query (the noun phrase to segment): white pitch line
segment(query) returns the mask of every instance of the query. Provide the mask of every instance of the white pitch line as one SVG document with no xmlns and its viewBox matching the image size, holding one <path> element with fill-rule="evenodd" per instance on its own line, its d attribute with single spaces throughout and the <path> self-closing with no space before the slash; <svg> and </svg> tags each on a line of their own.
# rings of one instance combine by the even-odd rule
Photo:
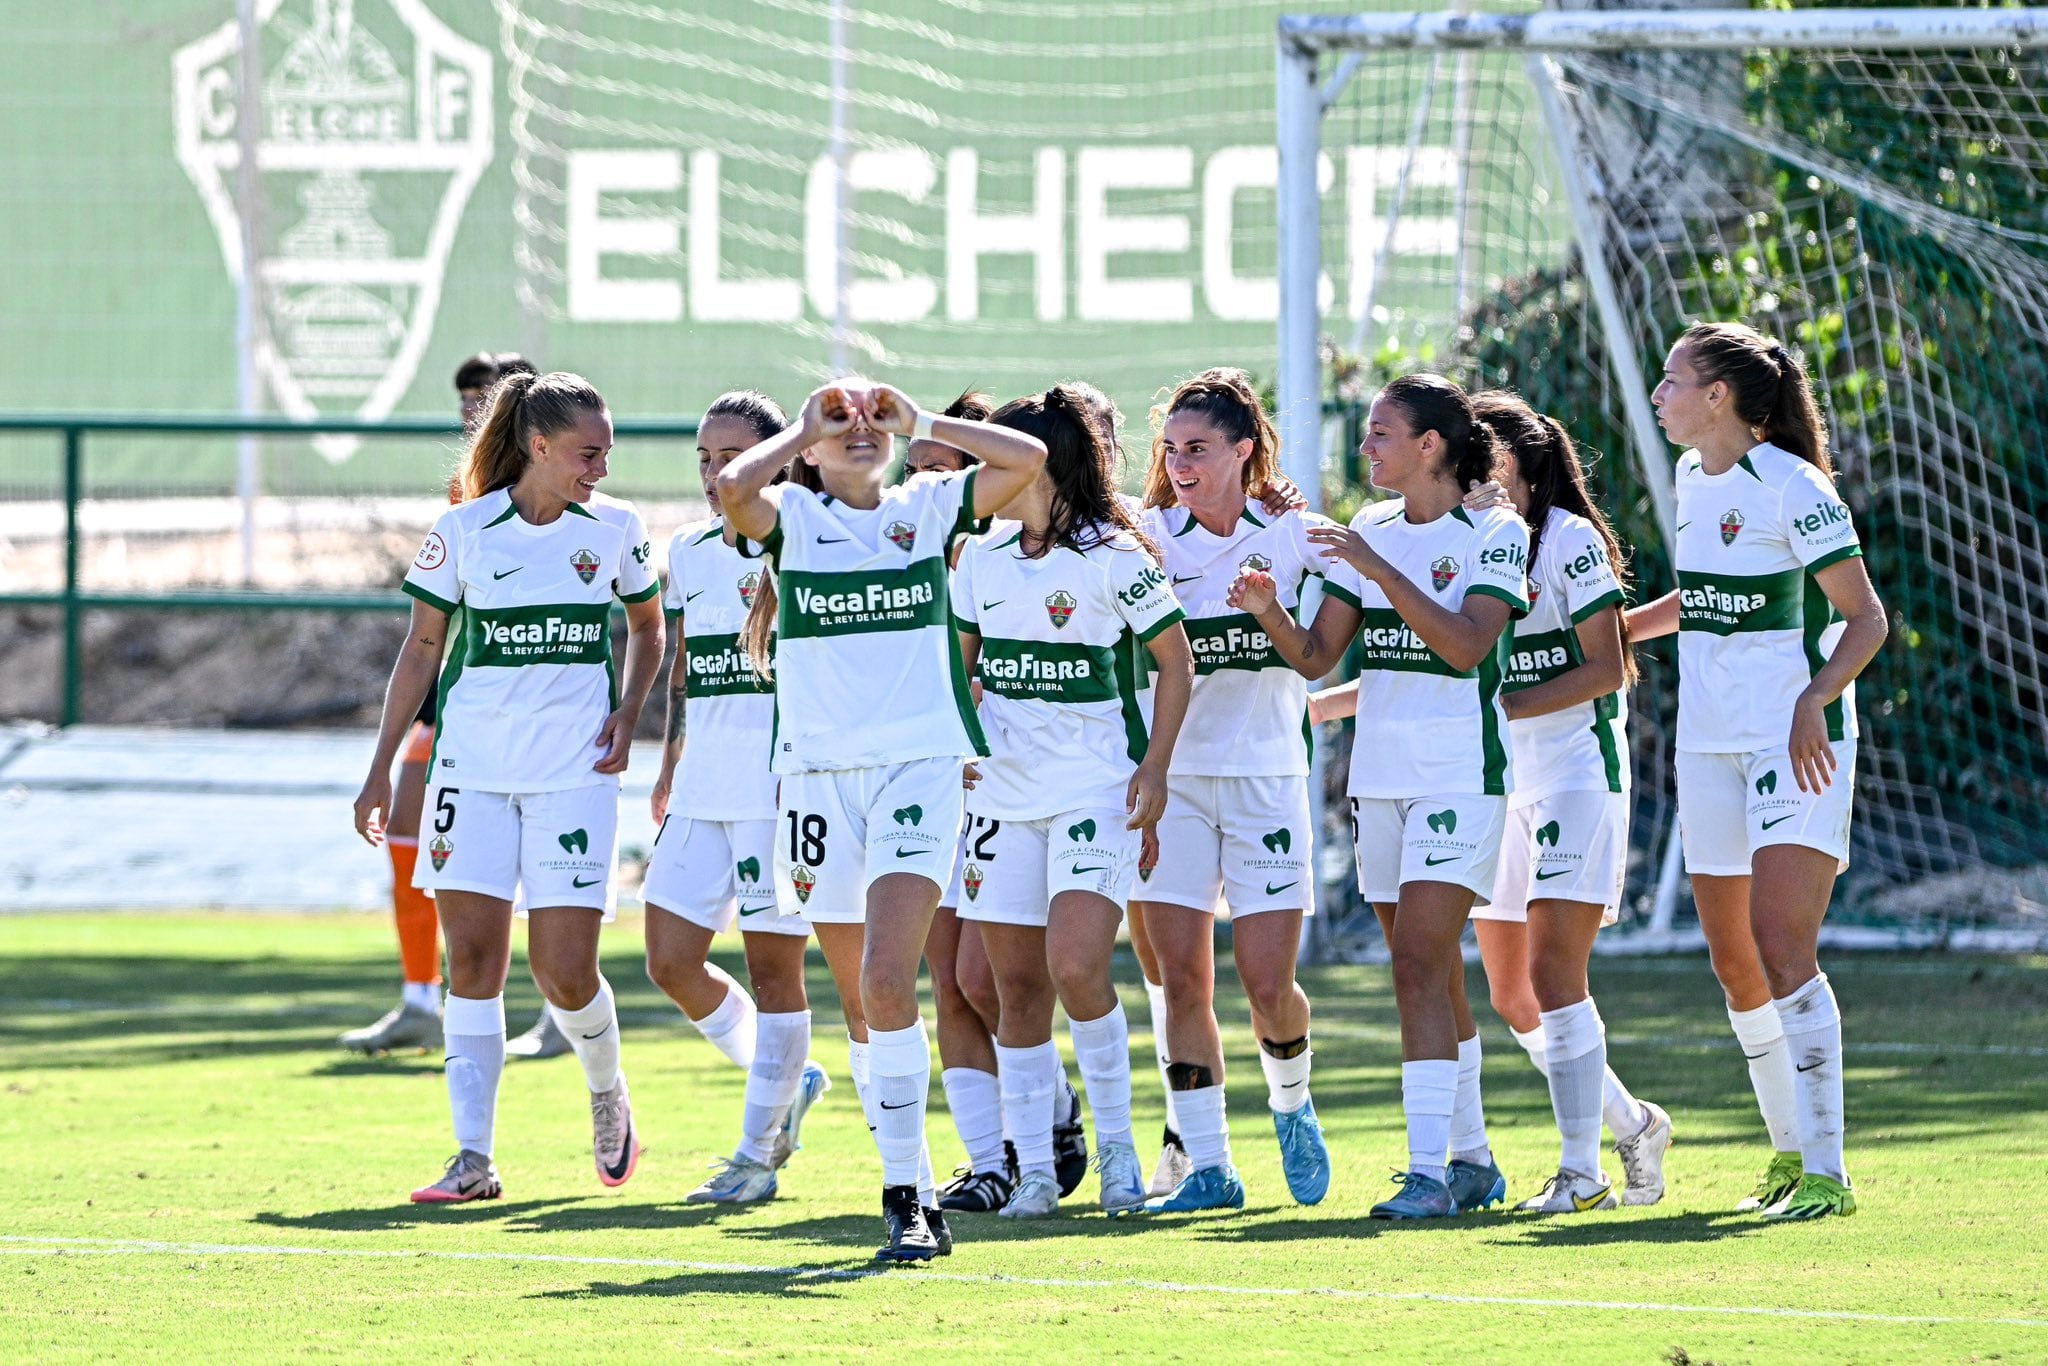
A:
<svg viewBox="0 0 2048 1366">
<path fill-rule="evenodd" d="M 1880 1323 L 2048 1328 L 2045 1319 L 1883 1314 L 1856 1311 L 1747 1306 L 1713 1306 L 1661 1303 L 1356 1290 L 1328 1287 L 1299 1288 L 1201 1284 L 1146 1280 L 1039 1278 L 948 1273 L 928 1270 L 913 1273 L 923 1280 L 963 1284 L 1075 1290 L 1116 1290 L 1243 1297 L 1309 1297 L 1359 1301 L 1789 1319 Z M 684 1271 L 807 1280 L 856 1281 L 890 1274 L 892 1268 L 805 1268 L 653 1258 L 596 1257 L 559 1254 L 382 1249 L 344 1249 L 275 1245 L 244 1245 L 0 1235 L 0 1255 L 126 1255 L 323 1257 L 372 1260 L 415 1259 Z"/>
</svg>

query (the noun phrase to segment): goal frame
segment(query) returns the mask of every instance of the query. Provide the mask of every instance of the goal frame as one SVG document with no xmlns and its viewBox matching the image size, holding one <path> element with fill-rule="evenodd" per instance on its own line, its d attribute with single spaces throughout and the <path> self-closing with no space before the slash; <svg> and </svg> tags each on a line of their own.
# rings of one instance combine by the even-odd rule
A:
<svg viewBox="0 0 2048 1366">
<path fill-rule="evenodd" d="M 1654 516 L 1667 546 L 1672 539 L 1672 460 L 1654 418 L 1642 359 L 1623 312 L 1597 205 L 1601 189 L 1587 178 L 1579 150 L 1584 133 L 1563 96 L 1564 74 L 1553 54 L 1574 52 L 1804 50 L 1926 51 L 1988 47 L 2048 48 L 2048 10 L 1871 8 L 1815 10 L 1547 11 L 1511 15 L 1449 11 L 1336 15 L 1283 14 L 1277 22 L 1276 120 L 1278 284 L 1277 421 L 1287 473 L 1319 511 L 1324 437 L 1319 281 L 1323 265 L 1318 174 L 1323 117 L 1374 52 L 1520 51 L 1555 151 L 1564 196 L 1631 440 L 1631 456 L 1652 497 Z M 1682 868 L 1676 814 L 1665 834 L 1646 939 L 1670 937 Z M 1323 63 L 1338 59 L 1326 79 Z"/>
</svg>

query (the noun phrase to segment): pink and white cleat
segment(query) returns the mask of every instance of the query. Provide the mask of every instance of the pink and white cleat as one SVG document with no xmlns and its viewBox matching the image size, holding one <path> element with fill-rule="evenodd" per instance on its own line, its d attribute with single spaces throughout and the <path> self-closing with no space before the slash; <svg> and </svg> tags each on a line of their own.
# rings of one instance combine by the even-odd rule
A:
<svg viewBox="0 0 2048 1366">
<path fill-rule="evenodd" d="M 608 1187 L 622 1186 L 632 1176 L 642 1151 L 633 1125 L 630 1101 L 625 1079 L 622 1075 L 615 1087 L 608 1091 L 591 1093 L 594 1162 L 600 1182 Z"/>
<path fill-rule="evenodd" d="M 476 1200 L 493 1200 L 502 1197 L 502 1188 L 494 1164 L 488 1155 L 465 1149 L 449 1160 L 442 1177 L 434 1184 L 412 1191 L 410 1201 L 419 1204 L 458 1203 Z"/>
</svg>

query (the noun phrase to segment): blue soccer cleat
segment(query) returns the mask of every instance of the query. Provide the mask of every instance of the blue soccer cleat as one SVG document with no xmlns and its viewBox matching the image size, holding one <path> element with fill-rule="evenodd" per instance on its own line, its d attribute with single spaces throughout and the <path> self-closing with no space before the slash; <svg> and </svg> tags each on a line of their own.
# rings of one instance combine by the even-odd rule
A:
<svg viewBox="0 0 2048 1366">
<path fill-rule="evenodd" d="M 1240 1209 L 1244 1203 L 1244 1188 L 1235 1168 L 1226 1164 L 1194 1170 L 1167 1195 L 1149 1200 L 1142 1207 L 1143 1212 L 1149 1214 L 1177 1213 L 1219 1209 Z"/>
<path fill-rule="evenodd" d="M 1294 1112 L 1273 1112 L 1273 1119 L 1281 1153 L 1283 1171 L 1291 1194 L 1299 1205 L 1309 1206 L 1319 1203 L 1328 1193 L 1330 1176 L 1328 1150 L 1313 1105 L 1310 1101 Z"/>
<path fill-rule="evenodd" d="M 1504 1175 L 1490 1158 L 1484 1166 L 1454 1159 L 1449 1163 L 1447 1184 L 1460 1213 L 1484 1208 L 1504 1201 L 1508 1189 Z"/>
<path fill-rule="evenodd" d="M 1412 1171 L 1395 1174 L 1392 1179 L 1402 1187 L 1396 1195 L 1374 1206 L 1369 1212 L 1370 1218 L 1392 1220 L 1445 1217 L 1457 1214 L 1459 1209 L 1448 1184 Z"/>
<path fill-rule="evenodd" d="M 799 1088 L 783 1124 L 775 1139 L 769 1166 L 778 1171 L 801 1146 L 800 1130 L 810 1107 L 831 1088 L 830 1080 L 823 1067 L 814 1060 L 806 1060 Z"/>
</svg>

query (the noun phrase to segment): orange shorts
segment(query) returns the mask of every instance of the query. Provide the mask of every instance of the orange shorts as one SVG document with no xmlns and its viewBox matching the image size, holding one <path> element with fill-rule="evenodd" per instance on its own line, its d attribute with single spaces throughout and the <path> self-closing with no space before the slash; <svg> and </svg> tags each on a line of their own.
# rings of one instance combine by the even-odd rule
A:
<svg viewBox="0 0 2048 1366">
<path fill-rule="evenodd" d="M 401 762 L 408 765 L 426 765 L 431 762 L 435 735 L 434 728 L 423 722 L 415 722 L 407 737 L 401 756 Z"/>
</svg>

